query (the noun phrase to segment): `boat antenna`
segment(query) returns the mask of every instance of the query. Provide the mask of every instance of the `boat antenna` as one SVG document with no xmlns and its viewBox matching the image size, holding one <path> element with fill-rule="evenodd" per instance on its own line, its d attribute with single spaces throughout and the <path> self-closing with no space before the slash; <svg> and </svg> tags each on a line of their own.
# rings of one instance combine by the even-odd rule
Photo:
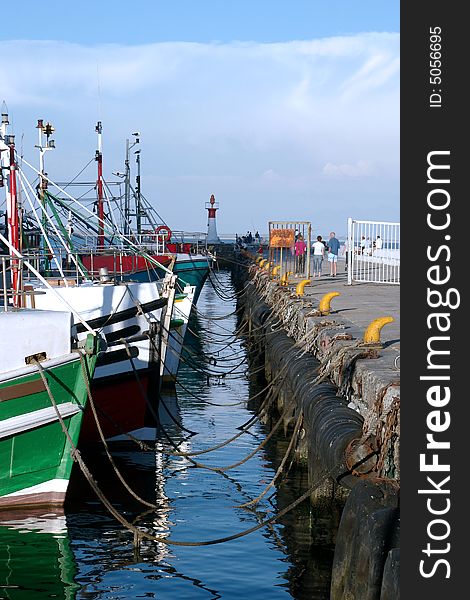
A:
<svg viewBox="0 0 470 600">
<path fill-rule="evenodd" d="M 97 162 L 97 201 L 98 223 L 98 229 L 97 248 L 103 248 L 104 244 L 104 218 L 103 185 L 102 156 L 102 125 L 101 121 L 98 121 L 95 128 L 98 136 L 98 148 L 96 152 L 95 158 Z"/>
</svg>

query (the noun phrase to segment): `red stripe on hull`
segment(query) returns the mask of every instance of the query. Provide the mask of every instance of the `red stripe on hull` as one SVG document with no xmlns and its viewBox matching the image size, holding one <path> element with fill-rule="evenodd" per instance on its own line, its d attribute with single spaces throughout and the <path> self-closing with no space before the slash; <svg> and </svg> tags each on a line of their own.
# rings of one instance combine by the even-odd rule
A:
<svg viewBox="0 0 470 600">
<path fill-rule="evenodd" d="M 147 404 L 140 387 L 150 399 L 149 384 L 150 378 L 147 373 L 139 373 L 140 386 L 132 372 L 129 378 L 109 379 L 105 382 L 97 385 L 93 381 L 92 394 L 99 422 L 105 438 L 112 437 L 139 429 L 146 425 Z M 80 437 L 80 444 L 92 443 L 101 441 L 91 406 L 88 404 L 85 411 Z"/>
<path fill-rule="evenodd" d="M 31 506 L 46 508 L 54 508 L 63 506 L 65 499 L 65 492 L 52 491 L 50 492 L 43 492 L 24 494 L 12 495 L 0 497 L 0 515 L 4 515 L 3 511 L 7 508 L 15 508 L 19 509 Z"/>
</svg>

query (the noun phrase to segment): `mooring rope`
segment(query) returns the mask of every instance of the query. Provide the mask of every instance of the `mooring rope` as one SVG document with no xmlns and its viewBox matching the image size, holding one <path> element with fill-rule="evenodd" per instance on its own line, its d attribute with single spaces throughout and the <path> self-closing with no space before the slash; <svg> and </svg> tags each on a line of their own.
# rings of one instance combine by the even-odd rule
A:
<svg viewBox="0 0 470 600">
<path fill-rule="evenodd" d="M 99 499 L 118 522 L 134 535 L 134 544 L 138 547 L 143 539 L 175 546 L 205 546 L 223 543 L 243 537 L 275 522 L 295 508 L 310 496 L 322 482 L 340 468 L 341 462 L 332 469 L 325 473 L 298 498 L 276 514 L 271 517 L 260 522 L 254 526 L 232 535 L 210 540 L 196 541 L 180 541 L 160 536 L 156 536 L 143 531 L 131 523 L 116 509 L 101 490 L 88 468 L 73 441 L 58 408 L 50 388 L 42 366 L 39 362 L 36 362 L 39 372 L 64 434 L 70 446 L 72 459 L 77 462 L 82 472 Z M 337 480 L 352 472 L 357 465 L 353 465 L 347 472 L 336 477 Z"/>
<path fill-rule="evenodd" d="M 283 413 L 262 442 L 250 453 L 242 459 L 230 465 L 222 467 L 211 466 L 191 460 L 190 462 L 196 467 L 212 471 L 220 472 L 224 472 L 242 465 L 256 455 L 260 450 L 264 448 L 283 422 L 285 416 L 293 405 L 293 400 L 286 408 Z M 188 453 L 181 453 L 178 455 L 189 459 Z"/>
<path fill-rule="evenodd" d="M 277 470 L 270 482 L 261 493 L 257 497 L 252 500 L 243 504 L 237 505 L 238 508 L 244 508 L 253 505 L 257 504 L 268 492 L 274 485 L 279 476 L 282 474 L 284 467 L 288 457 L 291 453 L 292 449 L 295 447 L 300 430 L 303 419 L 303 414 L 301 411 L 297 418 L 293 433 L 287 449 Z"/>
<path fill-rule="evenodd" d="M 116 475 L 126 490 L 130 493 L 132 497 L 145 506 L 155 509 L 159 508 L 154 504 L 143 499 L 133 490 L 125 480 L 117 466 L 111 454 L 100 424 L 91 390 L 84 360 L 82 353 L 80 351 L 76 351 L 80 360 L 82 372 L 86 387 L 87 395 L 99 435 L 109 461 Z M 42 370 L 42 366 L 40 366 L 41 375 L 43 375 Z"/>
<path fill-rule="evenodd" d="M 258 412 L 244 425 L 238 427 L 239 432 L 230 438 L 214 446 L 203 450 L 190 452 L 178 452 L 170 453 L 166 452 L 164 453 L 173 456 L 180 456 L 185 457 L 201 455 L 217 450 L 228 445 L 246 433 L 249 433 L 249 429 L 259 420 L 272 402 L 272 398 L 267 397 L 263 402 Z"/>
</svg>

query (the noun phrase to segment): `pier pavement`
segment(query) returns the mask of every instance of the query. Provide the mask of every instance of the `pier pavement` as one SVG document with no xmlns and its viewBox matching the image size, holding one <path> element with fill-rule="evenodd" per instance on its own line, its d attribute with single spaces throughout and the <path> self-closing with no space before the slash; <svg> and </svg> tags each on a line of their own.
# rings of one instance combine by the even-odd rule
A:
<svg viewBox="0 0 470 600">
<path fill-rule="evenodd" d="M 381 339 L 385 348 L 392 349 L 396 357 L 400 350 L 400 285 L 355 282 L 348 286 L 347 272 L 344 271 L 344 262 L 339 261 L 338 266 L 338 272 L 336 277 L 330 277 L 329 272 L 329 266 L 324 263 L 321 278 L 310 278 L 312 284 L 305 286 L 304 293 L 305 298 L 317 304 L 325 293 L 337 291 L 341 294 L 331 301 L 332 314 L 353 324 L 358 331 L 364 331 L 371 321 L 379 317 L 392 316 L 395 320 L 383 328 L 381 334 Z M 289 280 L 294 284 L 304 279 L 298 276 Z"/>
</svg>

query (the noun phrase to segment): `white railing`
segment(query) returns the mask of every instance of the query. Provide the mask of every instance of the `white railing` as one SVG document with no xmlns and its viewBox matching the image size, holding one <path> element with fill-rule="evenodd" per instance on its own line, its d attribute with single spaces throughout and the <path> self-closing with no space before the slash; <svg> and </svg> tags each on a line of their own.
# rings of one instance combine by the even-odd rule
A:
<svg viewBox="0 0 470 600">
<path fill-rule="evenodd" d="M 400 284 L 400 223 L 372 221 L 362 221 L 348 218 L 348 238 L 344 249 L 347 253 L 348 284 L 352 285 L 353 281 L 362 282 Z"/>
</svg>

